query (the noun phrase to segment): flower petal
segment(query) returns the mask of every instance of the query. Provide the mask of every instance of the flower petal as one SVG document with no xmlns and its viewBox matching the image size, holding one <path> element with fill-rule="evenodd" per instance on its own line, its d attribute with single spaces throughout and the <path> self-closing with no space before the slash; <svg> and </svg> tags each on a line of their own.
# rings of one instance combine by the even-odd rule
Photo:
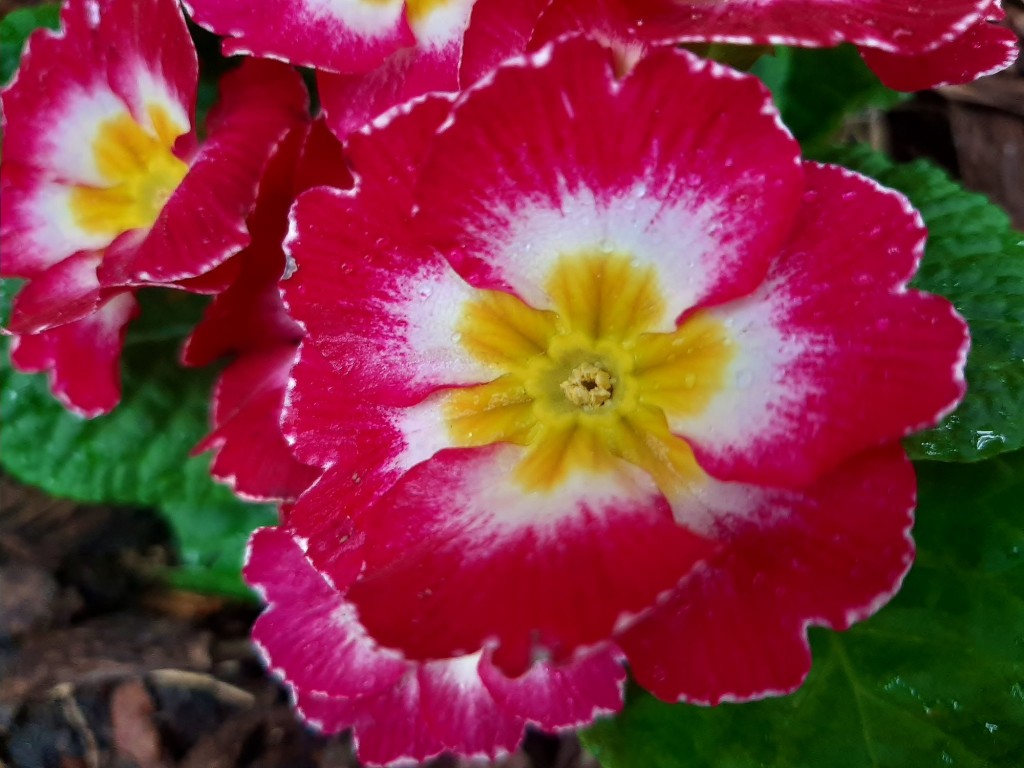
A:
<svg viewBox="0 0 1024 768">
<path fill-rule="evenodd" d="M 861 54 L 865 61 L 887 87 L 902 91 L 915 91 L 947 85 L 966 83 L 983 76 L 992 74 L 1008 67 L 1017 59 L 1019 48 L 1018 36 L 1009 28 L 992 23 L 996 19 L 1001 19 L 1005 15 L 994 1 L 988 18 L 977 21 L 959 36 L 935 49 L 922 54 L 901 55 L 868 48 L 861 49 Z"/>
<path fill-rule="evenodd" d="M 28 282 L 14 298 L 8 329 L 16 334 L 35 333 L 80 319 L 97 308 L 101 300 L 101 293 L 96 271 L 102 255 L 94 252 L 82 252 L 68 258 L 48 269 Z"/>
<path fill-rule="evenodd" d="M 317 478 L 319 472 L 295 459 L 284 438 L 279 422 L 289 372 L 295 352 L 295 345 L 281 345 L 262 352 L 255 352 L 242 356 L 226 368 L 219 378 L 213 394 L 212 421 L 214 429 L 193 451 L 197 453 L 212 449 L 216 451 L 210 470 L 214 478 L 231 486 L 237 495 L 247 499 L 263 501 L 295 498 Z"/>
<path fill-rule="evenodd" d="M 747 498 L 747 514 L 719 518 L 717 535 L 724 547 L 705 564 L 694 571 L 667 600 L 615 639 L 627 654 L 632 672 L 640 684 L 661 699 L 711 704 L 785 694 L 800 685 L 811 664 L 805 629 L 809 623 L 843 629 L 877 611 L 897 591 L 913 558 L 913 544 L 909 534 L 915 497 L 914 469 L 897 444 L 863 454 L 801 491 L 791 492 L 710 482 L 701 495 L 700 503 L 733 507 L 738 490 Z"/>
<path fill-rule="evenodd" d="M 509 289 L 537 309 L 551 307 L 544 285 L 550 264 L 559 256 L 591 252 L 614 252 L 657 270 L 661 292 L 670 302 L 661 330 L 670 329 L 676 316 L 697 303 L 720 300 L 748 292 L 762 278 L 770 258 L 788 233 L 802 187 L 797 145 L 782 127 L 761 82 L 679 51 L 664 49 L 645 57 L 624 80 L 616 80 L 609 51 L 592 41 L 573 39 L 545 49 L 514 66 L 507 66 L 464 96 L 435 142 L 417 191 L 421 232 L 476 287 Z"/>
<path fill-rule="evenodd" d="M 442 259 L 414 240 L 408 226 L 412 182 L 419 155 L 448 110 L 447 100 L 431 99 L 398 116 L 380 129 L 353 138 L 350 153 L 359 181 L 353 192 L 317 188 L 302 195 L 292 210 L 292 228 L 284 247 L 296 266 L 295 273 L 281 284 L 292 315 L 304 325 L 312 342 L 335 367 L 349 399 L 359 398 L 384 405 L 406 405 L 419 401 L 439 387 L 486 381 L 496 375 L 493 369 L 475 360 L 462 346 L 454 342 L 465 303 L 474 293 Z"/>
<path fill-rule="evenodd" d="M 721 42 L 741 44 L 765 44 L 827 47 L 846 42 L 887 51 L 911 53 L 929 50 L 953 38 L 978 19 L 992 0 L 934 0 L 924 5 L 907 3 L 903 0 L 735 0 L 708 3 L 703 0 L 627 0 L 639 25 L 638 33 L 648 40 L 664 42 Z"/>
<path fill-rule="evenodd" d="M 71 213 L 71 185 L 103 186 L 107 183 L 93 147 L 105 123 L 127 114 L 149 130 L 156 131 L 151 119 L 155 108 L 161 111 L 169 123 L 186 132 L 177 142 L 184 150 L 195 145 L 191 128 L 197 76 L 197 63 L 194 49 L 178 5 L 172 0 L 110 0 L 102 5 L 84 0 L 73 0 L 63 5 L 61 31 L 40 30 L 31 36 L 17 77 L 2 94 L 4 122 L 4 161 L 0 171 L 0 228 L 5 274 L 31 276 L 78 251 L 100 249 L 111 243 L 111 234 L 88 228 Z"/>
<path fill-rule="evenodd" d="M 349 603 L 316 574 L 304 558 L 296 542 L 283 529 L 262 529 L 253 535 L 245 574 L 248 580 L 264 592 L 271 605 L 254 627 L 254 637 L 269 662 L 293 687 L 297 706 L 304 717 L 324 732 L 337 732 L 354 726 L 360 761 L 370 764 L 391 764 L 401 760 L 425 760 L 449 749 L 466 756 L 495 758 L 519 746 L 527 721 L 549 730 L 579 724 L 621 707 L 624 672 L 617 654 L 603 649 L 563 668 L 538 663 L 519 679 L 506 678 L 490 664 L 488 657 L 479 653 L 420 664 L 402 660 L 392 652 L 378 648 L 366 635 Z M 330 671 L 330 675 L 312 675 L 312 686 L 302 685 L 317 662 Z M 330 691 L 321 691 L 324 680 L 331 682 Z"/>
<path fill-rule="evenodd" d="M 648 608 L 661 593 L 673 587 L 709 550 L 709 544 L 674 522 L 668 505 L 645 473 L 621 461 L 602 474 L 581 474 L 546 493 L 525 493 L 512 476 L 523 450 L 509 444 L 445 451 L 408 471 L 375 506 L 355 512 L 353 526 L 362 540 L 360 554 L 367 564 L 348 594 L 373 637 L 413 658 L 441 658 L 471 651 L 491 642 L 496 643 L 495 663 L 513 675 L 525 671 L 538 653 L 564 661 L 580 648 L 606 640 L 615 625 Z"/>
<path fill-rule="evenodd" d="M 274 149 L 292 128 L 306 120 L 307 98 L 300 76 L 292 68 L 273 62 L 250 60 L 221 80 L 222 99 L 208 119 L 209 135 L 193 161 L 186 176 L 168 200 L 151 229 L 121 238 L 108 252 L 100 271 L 100 280 L 106 285 L 159 283 L 176 281 L 212 270 L 247 245 L 250 239 L 245 222 L 255 203 L 259 182 Z"/>
<path fill-rule="evenodd" d="M 284 60 L 293 64 L 324 70 L 351 72 L 367 71 L 379 65 L 394 51 L 414 43 L 415 38 L 405 16 L 403 0 L 378 0 L 374 2 L 354 2 L 346 0 L 189 0 L 185 4 L 196 23 L 227 39 L 222 44 L 225 55 L 247 54 Z"/>
<path fill-rule="evenodd" d="M 866 448 L 893 440 L 936 422 L 956 405 L 965 391 L 963 372 L 968 338 L 966 325 L 946 299 L 905 289 L 923 251 L 925 231 L 919 216 L 903 197 L 843 168 L 808 165 L 805 204 L 792 238 L 775 261 L 764 284 L 747 298 L 707 311 L 727 329 L 733 351 L 725 381 L 700 413 L 666 412 L 671 430 L 691 443 L 700 466 L 718 478 L 770 485 L 800 486 Z"/>
<path fill-rule="evenodd" d="M 48 372 L 52 393 L 68 409 L 86 418 L 96 417 L 113 409 L 120 400 L 120 356 L 127 324 L 138 312 L 137 304 L 131 293 L 119 293 L 106 300 L 98 310 L 78 320 L 35 334 L 16 336 L 12 343 L 11 359 L 15 368 L 24 372 Z"/>
<path fill-rule="evenodd" d="M 378 67 L 366 73 L 333 73 L 321 71 L 317 73 L 317 83 L 326 120 L 336 135 L 343 138 L 364 127 L 390 109 L 428 93 L 457 91 L 460 44 L 453 42 L 442 48 L 411 47 L 397 51 Z"/>
<path fill-rule="evenodd" d="M 336 696 L 354 697 L 389 689 L 406 673 L 407 663 L 397 654 L 378 649 L 360 627 L 353 608 L 309 565 L 295 541 L 282 528 L 258 529 L 250 542 L 244 574 L 247 581 L 261 590 L 269 606 L 253 627 L 253 638 L 271 667 L 288 682 L 305 693 L 320 692 Z"/>
</svg>

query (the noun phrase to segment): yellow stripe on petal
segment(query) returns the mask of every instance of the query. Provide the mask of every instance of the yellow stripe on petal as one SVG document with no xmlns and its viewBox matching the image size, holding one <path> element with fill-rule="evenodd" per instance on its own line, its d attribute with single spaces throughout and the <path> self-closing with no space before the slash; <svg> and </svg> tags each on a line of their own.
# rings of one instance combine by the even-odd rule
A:
<svg viewBox="0 0 1024 768">
<path fill-rule="evenodd" d="M 452 4 L 452 0 L 407 0 L 406 4 L 407 12 L 407 17 L 411 23 L 415 24 L 421 21 L 432 13 L 440 9 Z"/>
<path fill-rule="evenodd" d="M 671 416 L 690 416 L 700 413 L 724 384 L 726 372 L 735 352 L 725 326 L 705 313 L 699 312 L 685 320 L 675 332 L 668 334 L 646 334 L 637 339 L 634 349 L 635 361 L 634 371 L 643 402 L 656 406 Z"/>
<path fill-rule="evenodd" d="M 100 125 L 92 144 L 97 169 L 107 182 L 108 186 L 75 186 L 71 188 L 70 207 L 76 224 L 88 233 L 109 235 L 112 239 L 125 231 L 152 226 L 167 200 L 184 178 L 189 166 L 172 153 L 174 141 L 186 130 L 176 125 L 163 107 L 153 105 L 148 111 L 153 133 L 140 125 L 128 113 L 109 119 Z"/>
<path fill-rule="evenodd" d="M 546 491 L 554 489 L 576 472 L 598 473 L 611 470 L 615 461 L 604 442 L 603 434 L 577 417 L 566 417 L 555 422 L 544 423 L 516 470 L 516 478 L 526 490 Z"/>
<path fill-rule="evenodd" d="M 642 333 L 660 320 L 665 312 L 665 304 L 658 289 L 656 275 L 652 267 L 638 267 L 628 256 L 590 252 L 566 257 L 559 260 L 548 281 L 547 290 L 563 323 L 572 331 L 586 334 L 593 339 L 611 338 L 622 339 Z"/>
<path fill-rule="evenodd" d="M 512 295 L 496 291 L 481 291 L 479 298 L 467 305 L 458 328 L 463 345 L 479 360 L 512 371 L 521 371 L 528 365 L 531 358 L 544 353 L 556 328 L 556 318 L 553 313 L 535 310 Z"/>
<path fill-rule="evenodd" d="M 506 375 L 490 383 L 453 390 L 446 394 L 443 408 L 451 437 L 456 444 L 462 446 L 486 445 L 496 442 L 528 443 L 537 422 L 533 414 L 533 402 L 520 379 L 512 375 Z"/>
</svg>

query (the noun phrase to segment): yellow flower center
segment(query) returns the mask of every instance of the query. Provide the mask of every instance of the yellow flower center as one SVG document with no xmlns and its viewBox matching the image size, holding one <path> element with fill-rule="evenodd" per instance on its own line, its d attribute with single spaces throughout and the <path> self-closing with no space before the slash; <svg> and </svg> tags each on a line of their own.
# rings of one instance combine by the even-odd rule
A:
<svg viewBox="0 0 1024 768">
<path fill-rule="evenodd" d="M 187 130 L 176 125 L 162 106 L 152 105 L 147 110 L 153 128 L 143 127 L 127 113 L 109 119 L 102 123 L 91 145 L 97 168 L 107 184 L 103 186 L 76 185 L 71 189 L 70 206 L 76 224 L 85 231 L 115 237 L 126 231 L 152 226 L 168 199 L 188 172 L 188 165 L 173 154 L 172 150 L 175 140 Z"/>
<path fill-rule="evenodd" d="M 699 414 L 722 385 L 733 352 L 724 326 L 705 313 L 696 312 L 671 333 L 651 332 L 665 321 L 666 307 L 652 267 L 639 267 L 625 255 L 588 252 L 559 258 L 546 283 L 554 310 L 538 310 L 503 292 L 483 291 L 465 306 L 458 330 L 460 341 L 474 357 L 506 372 L 492 382 L 449 391 L 444 396 L 444 411 L 450 435 L 457 446 L 478 446 L 503 441 L 526 447 L 515 477 L 528 491 L 552 490 L 575 472 L 602 472 L 620 458 L 643 468 L 665 492 L 698 474 L 689 446 L 669 431 L 665 414 L 680 416 Z"/>
<path fill-rule="evenodd" d="M 570 377 L 561 383 L 561 388 L 570 402 L 585 409 L 591 409 L 601 407 L 607 404 L 612 397 L 614 381 L 610 373 L 600 366 L 590 363 L 583 363 L 572 370 Z"/>
</svg>

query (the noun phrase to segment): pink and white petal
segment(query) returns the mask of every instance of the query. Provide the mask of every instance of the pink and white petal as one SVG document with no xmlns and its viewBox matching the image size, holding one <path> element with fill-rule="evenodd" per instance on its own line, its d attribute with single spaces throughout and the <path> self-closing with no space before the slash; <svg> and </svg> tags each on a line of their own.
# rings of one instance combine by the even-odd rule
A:
<svg viewBox="0 0 1024 768">
<path fill-rule="evenodd" d="M 616 79 L 612 54 L 594 41 L 576 38 L 554 44 L 515 64 L 508 65 L 464 95 L 435 142 L 417 191 L 420 236 L 434 245 L 475 287 L 506 288 L 539 309 L 552 305 L 544 287 L 553 258 L 565 253 L 612 252 L 627 254 L 638 264 L 652 266 L 669 305 L 660 330 L 671 330 L 677 316 L 697 303 L 722 301 L 748 292 L 762 279 L 770 259 L 788 234 L 803 186 L 797 145 L 782 126 L 761 82 L 681 51 L 661 49 L 642 60 L 625 80 Z"/>
<path fill-rule="evenodd" d="M 362 564 L 358 539 L 351 520 L 358 510 L 370 506 L 395 484 L 408 469 L 451 445 L 441 409 L 435 397 L 411 408 L 390 408 L 347 396 L 344 379 L 339 377 L 330 363 L 311 345 L 302 343 L 289 385 L 281 424 L 293 454 L 303 463 L 327 469 L 326 473 L 291 506 L 288 517 L 289 525 L 308 542 L 307 557 L 336 584 L 346 584 Z"/>
<path fill-rule="evenodd" d="M 791 692 L 804 680 L 811 662 L 806 632 L 809 623 L 842 630 L 879 610 L 895 594 L 911 564 L 914 548 L 910 535 L 915 499 L 914 470 L 897 443 L 858 456 L 802 491 L 786 491 L 748 486 L 740 489 L 748 504 L 736 509 L 737 488 L 710 480 L 693 500 L 698 507 L 734 508 L 736 514 L 718 516 L 716 531 L 723 548 L 688 576 L 668 599 L 616 637 L 638 682 L 659 698 L 707 704 L 746 700 Z"/>
<path fill-rule="evenodd" d="M 188 0 L 185 5 L 195 22 L 226 39 L 223 44 L 224 55 L 248 54 L 253 56 L 278 59 L 294 64 L 324 70 L 344 72 L 368 71 L 378 66 L 394 51 L 415 43 L 415 37 L 405 17 L 403 0 L 380 0 L 372 2 L 360 0 L 214 0 Z"/>
<path fill-rule="evenodd" d="M 389 109 L 429 93 L 457 91 L 460 46 L 455 42 L 440 48 L 411 47 L 395 52 L 380 66 L 370 72 L 353 74 L 343 73 L 317 72 L 317 83 L 326 120 L 335 134 L 343 138 L 366 126 Z"/>
<path fill-rule="evenodd" d="M 617 653 L 603 649 L 562 668 L 539 663 L 516 681 L 506 678 L 478 653 L 420 664 L 401 659 L 392 651 L 379 648 L 368 638 L 351 605 L 312 568 L 295 539 L 282 528 L 258 530 L 251 539 L 245 572 L 246 579 L 263 594 L 270 605 L 254 626 L 254 639 L 273 669 L 291 685 L 300 714 L 320 730 L 331 733 L 354 727 L 360 760 L 370 764 L 391 764 L 400 760 L 424 760 L 449 750 L 463 756 L 495 758 L 518 747 L 528 721 L 550 730 L 589 721 L 596 714 L 620 708 L 625 674 Z"/>
<path fill-rule="evenodd" d="M 294 273 L 282 283 L 286 302 L 294 317 L 306 328 L 308 343 L 316 346 L 344 378 L 344 385 L 351 398 L 358 397 L 386 405 L 414 404 L 441 387 L 485 382 L 502 373 L 477 361 L 463 346 L 453 342 L 459 332 L 464 306 L 476 293 L 439 257 L 429 252 L 404 233 L 388 226 L 390 220 L 375 208 L 370 184 L 355 196 L 322 187 L 302 194 L 292 211 L 293 226 L 285 249 L 297 265 Z"/>
<path fill-rule="evenodd" d="M 15 368 L 24 372 L 48 372 L 52 393 L 66 408 L 86 418 L 92 418 L 112 410 L 120 400 L 120 355 L 128 322 L 139 313 L 132 293 L 119 293 L 108 299 L 97 311 L 76 321 L 34 334 L 15 336 L 11 346 L 11 360 Z"/>
<path fill-rule="evenodd" d="M 17 77 L 3 93 L 4 133 L 4 163 L 35 168 L 51 179 L 74 183 L 101 185 L 106 181 L 97 167 L 94 153 L 85 151 L 102 122 L 137 107 L 132 95 L 119 88 L 124 71 L 129 68 L 132 87 L 151 100 L 157 100 L 179 126 L 189 129 L 198 73 L 196 55 L 177 3 L 173 0 L 111 0 L 103 5 L 85 0 L 74 0 L 63 5 L 61 31 L 40 30 L 31 36 Z M 148 116 L 135 114 L 148 122 Z"/>
<path fill-rule="evenodd" d="M 562 726 L 542 720 L 532 721 L 510 710 L 492 696 L 490 687 L 480 681 L 484 663 L 478 654 L 417 665 L 391 691 L 354 700 L 297 694 L 297 705 L 302 715 L 326 732 L 337 732 L 353 726 L 360 761 L 373 765 L 389 765 L 408 760 L 424 761 L 446 751 L 471 759 L 497 759 L 515 750 L 522 741 L 527 722 L 552 731 Z M 504 680 L 506 686 L 522 690 L 525 696 L 532 690 L 546 695 L 550 679 L 582 677 L 577 669 L 570 666 L 551 675 L 547 664 L 536 666 L 519 681 Z M 601 670 L 607 677 L 598 684 L 603 689 L 618 691 L 621 706 L 621 688 L 625 675 L 621 664 L 615 663 L 615 670 Z M 605 708 L 592 701 L 574 703 L 580 711 L 606 712 Z M 559 695 L 570 691 L 556 684 Z M 535 712 L 544 708 L 535 704 L 531 707 Z M 492 668 L 490 677 L 501 675 Z"/>
<path fill-rule="evenodd" d="M 253 626 L 253 639 L 270 668 L 298 690 L 306 694 L 317 692 L 334 696 L 357 697 L 389 689 L 405 674 L 408 664 L 397 654 L 378 648 L 363 630 L 351 605 L 344 601 L 341 593 L 327 583 L 307 561 L 298 542 L 282 528 L 264 528 L 256 531 L 250 541 L 243 574 L 247 582 L 262 594 L 269 605 Z"/>
<path fill-rule="evenodd" d="M 307 94 L 297 71 L 277 62 L 248 60 L 221 80 L 222 99 L 208 118 L 209 134 L 182 182 L 172 194 L 150 230 L 121 240 L 119 256 L 105 261 L 99 276 L 105 285 L 166 283 L 200 275 L 217 267 L 248 244 L 250 240 L 245 220 L 254 207 L 259 182 L 273 151 L 290 130 L 307 119 Z"/>
<path fill-rule="evenodd" d="M 623 462 L 602 474 L 580 474 L 545 493 L 527 493 L 514 477 L 523 448 L 498 444 L 479 448 L 447 450 L 412 468 L 374 506 L 353 509 L 353 527 L 359 534 L 365 567 L 348 593 L 372 637 L 416 660 L 458 656 L 494 642 L 496 665 L 512 675 L 524 672 L 539 653 L 564 662 L 582 648 L 603 642 L 617 625 L 648 609 L 661 594 L 673 587 L 714 545 L 674 523 L 669 506 L 645 473 Z"/>
<path fill-rule="evenodd" d="M 724 42 L 744 45 L 755 44 L 793 45 L 807 47 L 830 47 L 844 42 L 894 52 L 923 52 L 955 37 L 979 18 L 991 0 L 936 0 L 925 5 L 909 4 L 902 0 L 741 0 L 708 3 L 701 0 L 616 0 L 630 5 L 637 23 L 637 31 L 647 40 L 661 42 Z"/>
<path fill-rule="evenodd" d="M 402 766 L 414 762 L 423 762 L 441 754 L 446 749 L 422 716 L 423 708 L 418 676 L 415 669 L 406 674 L 390 691 L 379 695 L 355 699 L 331 698 L 320 695 L 306 695 L 297 691 L 296 707 L 302 717 L 324 733 L 335 733 L 353 727 L 353 739 L 360 761 L 371 766 Z"/>
<path fill-rule="evenodd" d="M 102 300 L 96 269 L 103 255 L 93 252 L 82 252 L 66 259 L 30 280 L 13 299 L 8 330 L 16 334 L 31 334 L 80 319 L 94 311 Z"/>
<path fill-rule="evenodd" d="M 318 477 L 319 471 L 294 459 L 281 431 L 280 418 L 290 368 L 297 344 L 283 344 L 278 347 L 241 356 L 224 370 L 214 391 L 212 413 L 213 431 L 196 447 L 195 452 L 216 451 L 210 469 L 214 478 L 229 485 L 242 498 L 262 501 L 294 499 Z"/>
<path fill-rule="evenodd" d="M 88 231 L 80 227 L 72 214 L 70 188 L 65 184 L 48 179 L 43 171 L 7 159 L 0 168 L 0 249 L 3 255 L 0 271 L 4 276 L 34 277 L 53 267 L 73 254 L 83 251 L 95 251 L 105 248 L 111 241 L 110 235 Z M 79 152 L 83 156 L 91 153 Z"/>
<path fill-rule="evenodd" d="M 689 442 L 701 467 L 719 479 L 798 488 L 866 448 L 894 440 L 938 421 L 960 401 L 965 389 L 963 372 L 968 342 L 967 326 L 946 299 L 905 289 L 923 251 L 925 229 L 918 214 L 902 196 L 844 168 L 807 165 L 808 191 L 793 237 L 779 255 L 763 285 L 747 298 L 708 311 L 726 328 L 733 353 L 722 385 L 702 413 L 666 412 L 671 430 Z"/>
<path fill-rule="evenodd" d="M 902 91 L 915 91 L 947 85 L 962 84 L 1004 69 L 1012 64 L 1019 56 L 1019 42 L 1016 34 L 1010 29 L 983 19 L 975 23 L 959 36 L 937 48 L 926 53 L 914 55 L 900 55 L 867 48 L 860 50 L 865 61 L 887 87 Z"/>
<path fill-rule="evenodd" d="M 467 87 L 489 74 L 503 61 L 526 52 L 541 13 L 551 0 L 523 0 L 513 3 L 502 0 L 476 0 L 472 8 L 469 22 L 464 36 L 462 56 L 460 67 L 460 82 L 463 87 Z"/>
<path fill-rule="evenodd" d="M 599 716 L 611 714 L 621 709 L 626 675 L 621 652 L 607 648 L 600 649 L 579 657 L 567 664 L 535 663 L 525 674 L 513 679 L 507 677 L 491 663 L 489 652 L 484 654 L 479 665 L 479 675 L 488 691 L 502 711 L 521 717 L 547 731 L 585 725 Z"/>
<path fill-rule="evenodd" d="M 108 77 L 111 87 L 128 106 L 137 122 L 156 133 L 149 111 L 152 106 L 161 106 L 176 125 L 186 128 L 193 127 L 198 78 L 198 58 L 180 6 L 175 0 L 102 0 L 102 8 L 97 0 L 91 5 L 98 10 L 99 24 L 96 34 L 106 49 Z M 90 2 L 82 2 L 88 9 Z"/>
</svg>

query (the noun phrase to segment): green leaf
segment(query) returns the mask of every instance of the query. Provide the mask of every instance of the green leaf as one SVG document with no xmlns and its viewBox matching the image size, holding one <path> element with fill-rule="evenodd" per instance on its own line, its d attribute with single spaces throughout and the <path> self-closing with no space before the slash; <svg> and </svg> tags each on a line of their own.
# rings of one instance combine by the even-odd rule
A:
<svg viewBox="0 0 1024 768">
<path fill-rule="evenodd" d="M 712 708 L 666 704 L 635 690 L 622 716 L 599 723 L 584 734 L 585 742 L 606 768 L 912 768 L 949 765 L 970 768 L 1020 768 L 1024 735 L 1024 503 L 1024 451 L 979 464 L 919 464 L 920 501 L 915 535 L 920 549 L 917 561 L 898 596 L 876 616 L 844 633 L 812 630 L 814 664 L 805 685 L 790 697 Z"/>
<path fill-rule="evenodd" d="M 174 530 L 182 557 L 182 564 L 168 574 L 170 582 L 180 588 L 201 592 L 251 599 L 253 594 L 240 578 L 245 548 L 250 534 L 256 527 L 273 525 L 278 521 L 274 508 L 268 505 L 246 505 L 233 501 L 229 504 L 214 506 L 172 505 L 164 506 L 162 510 Z"/>
<path fill-rule="evenodd" d="M 60 4 L 44 4 L 10 11 L 0 22 L 0 84 L 8 82 L 17 69 L 24 44 L 33 31 L 42 27 L 53 29 L 59 28 Z"/>
<path fill-rule="evenodd" d="M 921 213 L 930 232 L 925 257 L 913 284 L 917 287 L 949 298 L 971 326 L 972 343 L 966 371 L 969 392 L 960 407 L 937 427 L 912 436 L 905 443 L 912 458 L 951 461 L 974 461 L 1024 447 L 1024 234 L 1013 229 L 1007 215 L 981 195 L 964 190 L 939 169 L 923 160 L 901 166 L 864 147 L 829 150 L 821 154 L 822 159 L 846 165 L 906 194 Z"/>
<path fill-rule="evenodd" d="M 886 87 L 863 62 L 855 47 L 844 45 L 832 49 L 777 48 L 774 56 L 762 57 L 751 71 L 760 77 L 772 91 L 785 123 L 798 139 L 807 147 L 820 143 L 840 128 L 846 116 L 870 107 L 889 108 L 907 97 Z"/>
<path fill-rule="evenodd" d="M 275 522 L 273 508 L 242 503 L 225 487 L 213 482 L 208 472 L 209 456 L 189 457 L 189 453 L 206 432 L 210 389 L 217 371 L 182 369 L 176 362 L 181 339 L 194 325 L 204 305 L 197 297 L 173 291 L 143 292 L 143 314 L 130 330 L 123 355 L 123 401 L 111 414 L 88 421 L 66 411 L 50 394 L 45 375 L 25 375 L 11 370 L 4 340 L 0 352 L 0 419 L 3 423 L 3 447 L 0 464 L 13 476 L 57 496 L 95 503 L 110 503 L 157 507 L 166 515 L 178 538 L 185 567 L 172 575 L 174 583 L 232 595 L 247 594 L 238 575 L 246 538 L 253 528 Z M 16 289 L 16 281 L 4 280 L 2 286 L 5 306 Z"/>
</svg>

